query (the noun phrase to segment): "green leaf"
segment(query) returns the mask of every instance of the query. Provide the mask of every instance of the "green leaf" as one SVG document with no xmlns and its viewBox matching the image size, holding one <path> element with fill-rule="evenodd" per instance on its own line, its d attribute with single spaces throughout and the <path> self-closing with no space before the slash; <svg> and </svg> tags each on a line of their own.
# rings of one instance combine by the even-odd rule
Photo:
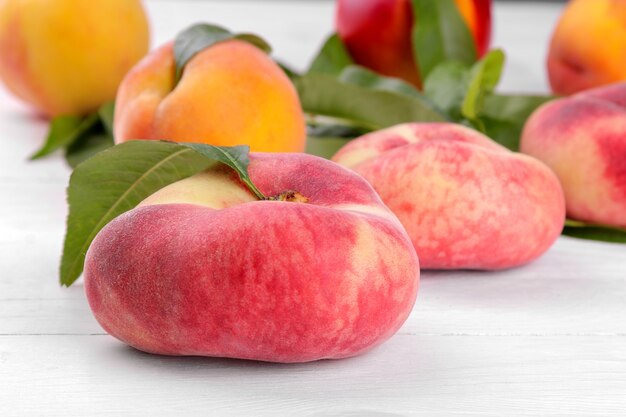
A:
<svg viewBox="0 0 626 417">
<path fill-rule="evenodd" d="M 32 160 L 44 157 L 59 149 L 65 149 L 66 159 L 69 165 L 73 167 L 91 155 L 98 151 L 112 146 L 113 134 L 114 102 L 103 104 L 96 112 L 84 117 L 76 116 L 61 116 L 54 118 L 51 122 L 49 132 L 45 144 L 31 158 Z"/>
<path fill-rule="evenodd" d="M 554 96 L 531 95 L 515 95 L 493 94 L 486 94 L 479 117 L 485 127 L 485 131 L 487 135 L 497 142 L 514 151 L 518 151 L 520 138 L 525 123 L 529 116 L 541 105 L 555 98 Z"/>
<path fill-rule="evenodd" d="M 342 70 L 351 65 L 354 65 L 354 62 L 350 56 L 345 46 L 337 35 L 333 34 L 326 40 L 318 54 L 314 59 L 310 67 L 308 72 L 315 72 L 336 75 L 340 74 Z"/>
<path fill-rule="evenodd" d="M 59 116 L 52 119 L 48 135 L 44 144 L 37 152 L 30 157 L 31 160 L 39 159 L 52 153 L 57 150 L 68 146 L 77 140 L 95 126 L 99 120 L 98 114 L 94 113 L 87 117 L 71 116 Z"/>
<path fill-rule="evenodd" d="M 446 61 L 436 66 L 431 72 L 424 82 L 424 87 L 423 92 L 435 105 L 449 116 L 452 121 L 462 121 L 461 106 L 466 96 L 470 71 L 469 66 L 457 61 Z"/>
<path fill-rule="evenodd" d="M 230 147 L 222 147 L 204 144 L 189 143 L 181 144 L 187 146 L 195 150 L 200 154 L 206 157 L 220 162 L 230 167 L 237 172 L 240 178 L 256 196 L 258 198 L 262 200 L 266 198 L 262 192 L 253 184 L 249 176 L 247 168 L 250 162 L 249 157 L 250 148 L 246 145 L 242 145 Z"/>
<path fill-rule="evenodd" d="M 568 236 L 583 239 L 617 243 L 626 243 L 626 229 L 612 227 L 601 225 L 588 224 L 581 222 L 567 219 L 562 234 Z"/>
<path fill-rule="evenodd" d="M 322 118 L 309 118 L 307 129 L 307 137 L 324 138 L 328 137 L 335 138 L 355 138 L 369 132 L 368 131 L 357 127 L 348 125 L 335 124 L 333 119 L 326 120 Z"/>
<path fill-rule="evenodd" d="M 413 12 L 415 22 L 412 32 L 413 50 L 422 79 L 427 78 L 431 71 L 439 64 L 445 61 L 457 61 L 470 65 L 476 61 L 477 56 L 475 44 L 469 29 L 456 6 L 454 0 L 412 0 Z"/>
<path fill-rule="evenodd" d="M 98 115 L 103 127 L 107 134 L 113 137 L 114 111 L 115 113 L 115 102 L 109 102 L 101 106 L 98 111 Z"/>
<path fill-rule="evenodd" d="M 337 137 L 320 137 L 310 136 L 307 138 L 306 149 L 306 153 L 329 159 L 341 148 L 353 138 Z"/>
<path fill-rule="evenodd" d="M 66 161 L 70 167 L 74 168 L 81 163 L 98 153 L 115 145 L 112 136 L 105 133 L 96 134 L 86 135 L 66 148 L 65 155 Z"/>
<path fill-rule="evenodd" d="M 524 124 L 532 112 L 542 104 L 554 98 L 553 96 L 497 94 L 493 92 L 499 80 L 504 62 L 504 55 L 502 51 L 497 50 L 491 52 L 471 67 L 459 61 L 446 61 L 437 66 L 424 81 L 424 95 L 448 116 L 450 120 L 472 127 L 484 133 L 497 142 L 514 151 L 519 150 L 519 141 Z"/>
<path fill-rule="evenodd" d="M 348 125 L 366 130 L 375 130 L 406 122 L 419 121 L 443 121 L 447 118 L 429 102 L 426 98 L 374 86 L 368 87 L 354 83 L 354 78 L 347 81 L 326 74 L 310 73 L 294 80 L 304 111 L 311 114 L 333 118 Z"/>
<path fill-rule="evenodd" d="M 482 109 L 485 94 L 493 92 L 499 81 L 501 76 L 504 64 L 505 56 L 502 50 L 495 49 L 491 51 L 473 66 L 470 73 L 469 83 L 466 94 L 461 107 L 461 114 L 468 119 L 473 120 L 477 118 Z"/>
<path fill-rule="evenodd" d="M 355 85 L 366 88 L 371 90 L 386 91 L 397 93 L 408 96 L 427 103 L 428 99 L 422 94 L 412 85 L 398 78 L 388 77 L 382 76 L 368 69 L 354 65 L 345 68 L 339 75 L 339 80 L 346 83 Z"/>
<path fill-rule="evenodd" d="M 240 177 L 247 178 L 247 156 L 239 155 L 248 152 L 248 146 L 220 149 L 209 145 L 191 144 L 179 144 L 161 141 L 129 141 L 99 153 L 77 166 L 71 176 L 68 191 L 69 214 L 60 271 L 60 280 L 63 285 L 69 286 L 79 277 L 82 271 L 86 252 L 97 233 L 111 220 L 134 207 L 147 197 L 167 185 L 193 175 L 210 167 L 214 164 L 226 161 L 229 166 L 237 168 Z"/>
<path fill-rule="evenodd" d="M 504 94 L 494 93 L 485 96 L 484 105 L 480 113 L 485 116 L 502 120 L 517 121 L 528 118 L 538 107 L 549 101 L 554 100 L 557 96 L 539 95 L 524 95 Z"/>
<path fill-rule="evenodd" d="M 174 42 L 174 54 L 176 66 L 176 82 L 180 81 L 184 67 L 196 54 L 209 47 L 217 43 L 233 39 L 241 40 L 249 43 L 257 47 L 267 53 L 271 53 L 271 46 L 261 38 L 253 34 L 244 33 L 242 34 L 235 34 L 222 27 L 215 25 L 200 23 L 202 24 L 195 24 L 179 33 Z"/>
</svg>

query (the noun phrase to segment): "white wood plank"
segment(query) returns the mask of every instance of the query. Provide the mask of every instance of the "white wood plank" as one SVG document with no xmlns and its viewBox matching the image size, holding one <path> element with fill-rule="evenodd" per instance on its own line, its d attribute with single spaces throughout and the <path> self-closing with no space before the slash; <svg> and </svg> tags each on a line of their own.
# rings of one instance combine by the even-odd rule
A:
<svg viewBox="0 0 626 417">
<path fill-rule="evenodd" d="M 0 415 L 5 417 L 28 415 L 65 416 L 158 415 L 269 416 L 472 416 L 623 416 L 626 409 L 626 337 L 580 336 L 559 337 L 399 336 L 369 354 L 348 360 L 295 365 L 279 365 L 218 359 L 162 357 L 140 353 L 104 336 L 34 336 L 17 338 L 0 337 L 0 385 Z"/>
</svg>

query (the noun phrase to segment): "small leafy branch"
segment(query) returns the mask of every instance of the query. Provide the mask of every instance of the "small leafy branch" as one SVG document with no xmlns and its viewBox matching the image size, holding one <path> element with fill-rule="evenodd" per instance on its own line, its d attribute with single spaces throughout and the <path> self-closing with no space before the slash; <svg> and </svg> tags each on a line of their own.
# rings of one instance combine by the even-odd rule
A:
<svg viewBox="0 0 626 417">
<path fill-rule="evenodd" d="M 310 149 L 323 156 L 331 155 L 349 139 L 362 133 L 404 122 L 428 122 L 447 121 L 461 123 L 475 128 L 512 150 L 517 150 L 521 131 L 528 116 L 540 105 L 553 98 L 549 96 L 500 94 L 495 92 L 504 66 L 505 56 L 502 50 L 492 50 L 478 61 L 470 32 L 452 0 L 412 0 L 414 14 L 421 17 L 413 28 L 412 37 L 416 63 L 424 80 L 424 91 L 419 91 L 412 85 L 397 79 L 379 75 L 356 65 L 336 33 L 329 37 L 305 74 L 291 74 L 300 96 L 304 111 L 309 114 Z M 337 136 L 329 138 L 329 133 L 339 133 L 340 141 Z"/>
</svg>

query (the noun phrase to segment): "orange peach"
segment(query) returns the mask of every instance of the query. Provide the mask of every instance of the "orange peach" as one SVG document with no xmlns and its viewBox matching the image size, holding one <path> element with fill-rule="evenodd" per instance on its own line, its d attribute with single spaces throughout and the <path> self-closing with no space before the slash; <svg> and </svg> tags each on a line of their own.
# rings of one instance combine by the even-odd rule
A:
<svg viewBox="0 0 626 417">
<path fill-rule="evenodd" d="M 609 86 L 588 90 L 569 97 L 552 101 L 537 109 L 529 119 L 523 131 L 521 142 L 521 151 L 541 160 L 554 170 L 561 182 L 565 192 L 568 217 L 582 221 L 622 227 L 626 227 L 626 82 Z"/>
<path fill-rule="evenodd" d="M 175 84 L 175 64 L 172 44 L 168 43 L 152 53 L 129 72 L 119 89 L 116 104 L 114 134 L 116 143 L 134 139 L 164 139 L 182 142 L 198 142 L 221 146 L 248 144 L 253 151 L 300 152 L 304 150 L 305 138 L 305 121 L 296 91 L 284 72 L 261 50 L 243 41 L 231 40 L 218 43 L 198 53 L 186 64 L 180 82 Z"/>
<path fill-rule="evenodd" d="M 147 53 L 149 45 L 149 31 L 147 19 L 141 2 L 137 0 L 6 0 L 0 2 L 0 77 L 10 91 L 46 116 L 54 116 L 66 114 L 81 115 L 94 111 L 101 105 L 114 99 L 119 84 L 127 71 Z"/>
<path fill-rule="evenodd" d="M 392 336 L 406 319 L 415 301 L 419 277 L 418 259 L 405 230 L 367 182 L 354 173 L 327 160 L 308 154 L 251 154 L 250 178 L 266 196 L 295 195 L 295 201 L 259 201 L 246 189 L 233 171 L 222 166 L 173 184 L 152 195 L 136 208 L 118 217 L 99 232 L 88 251 L 85 266 L 85 289 L 93 314 L 107 332 L 137 349 L 157 354 L 215 356 L 279 362 L 298 362 L 354 356 L 370 349 Z"/>
<path fill-rule="evenodd" d="M 447 123 L 410 123 L 371 133 L 348 143 L 332 159 L 337 162 L 353 169 L 371 183 L 386 204 L 398 217 L 406 229 L 420 258 L 421 267 L 435 269 L 498 269 L 514 267 L 535 259 L 548 249 L 560 234 L 564 223 L 565 213 L 563 192 L 555 175 L 544 165 L 534 158 L 511 152 L 479 133 L 463 126 Z"/>
<path fill-rule="evenodd" d="M 557 25 L 551 40 L 547 62 L 548 74 L 552 89 L 556 94 L 568 95 L 586 89 L 616 82 L 626 79 L 626 69 L 623 64 L 626 59 L 626 0 L 571 0 L 565 9 Z"/>
</svg>

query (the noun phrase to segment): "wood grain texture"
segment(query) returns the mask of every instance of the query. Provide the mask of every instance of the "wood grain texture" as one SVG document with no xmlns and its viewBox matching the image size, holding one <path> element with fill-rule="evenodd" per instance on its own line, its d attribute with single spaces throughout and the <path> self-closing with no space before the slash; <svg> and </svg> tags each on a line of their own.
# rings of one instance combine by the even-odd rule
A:
<svg viewBox="0 0 626 417">
<path fill-rule="evenodd" d="M 505 272 L 424 272 L 418 302 L 406 325 L 388 343 L 361 357 L 340 361 L 327 361 L 298 365 L 279 365 L 220 359 L 158 357 L 137 352 L 105 334 L 90 314 L 81 283 L 65 290 L 58 286 L 58 267 L 67 212 L 64 193 L 70 171 L 59 156 L 29 164 L 26 158 L 37 149 L 46 131 L 46 123 L 32 115 L 28 109 L 0 90 L 0 339 L 0 416 L 97 416 L 128 415 L 378 417 L 429 416 L 626 416 L 626 250 L 625 246 L 561 238 L 545 256 L 530 265 Z M 157 45 L 173 36 L 179 29 L 200 19 L 223 24 L 235 30 L 260 32 L 273 44 L 276 55 L 298 68 L 305 68 L 321 40 L 332 28 L 333 2 L 183 1 L 152 0 L 147 2 Z M 547 90 L 543 64 L 549 35 L 561 5 L 522 4 L 496 4 L 496 33 L 494 45 L 504 47 L 509 54 L 502 91 L 541 92 Z"/>
<path fill-rule="evenodd" d="M 622 337 L 561 336 L 539 337 L 530 336 L 494 337 L 474 336 L 398 335 L 386 344 L 364 356 L 342 361 L 327 361 L 297 365 L 281 365 L 209 358 L 175 358 L 150 355 L 135 351 L 105 336 L 42 336 L 0 337 L 0 362 L 6 389 L 0 390 L 0 410 L 3 416 L 42 415 L 50 416 L 171 415 L 254 416 L 449 416 L 556 416 L 569 415 L 592 416 L 622 415 L 626 405 L 623 388 L 626 375 L 626 356 Z"/>
</svg>

